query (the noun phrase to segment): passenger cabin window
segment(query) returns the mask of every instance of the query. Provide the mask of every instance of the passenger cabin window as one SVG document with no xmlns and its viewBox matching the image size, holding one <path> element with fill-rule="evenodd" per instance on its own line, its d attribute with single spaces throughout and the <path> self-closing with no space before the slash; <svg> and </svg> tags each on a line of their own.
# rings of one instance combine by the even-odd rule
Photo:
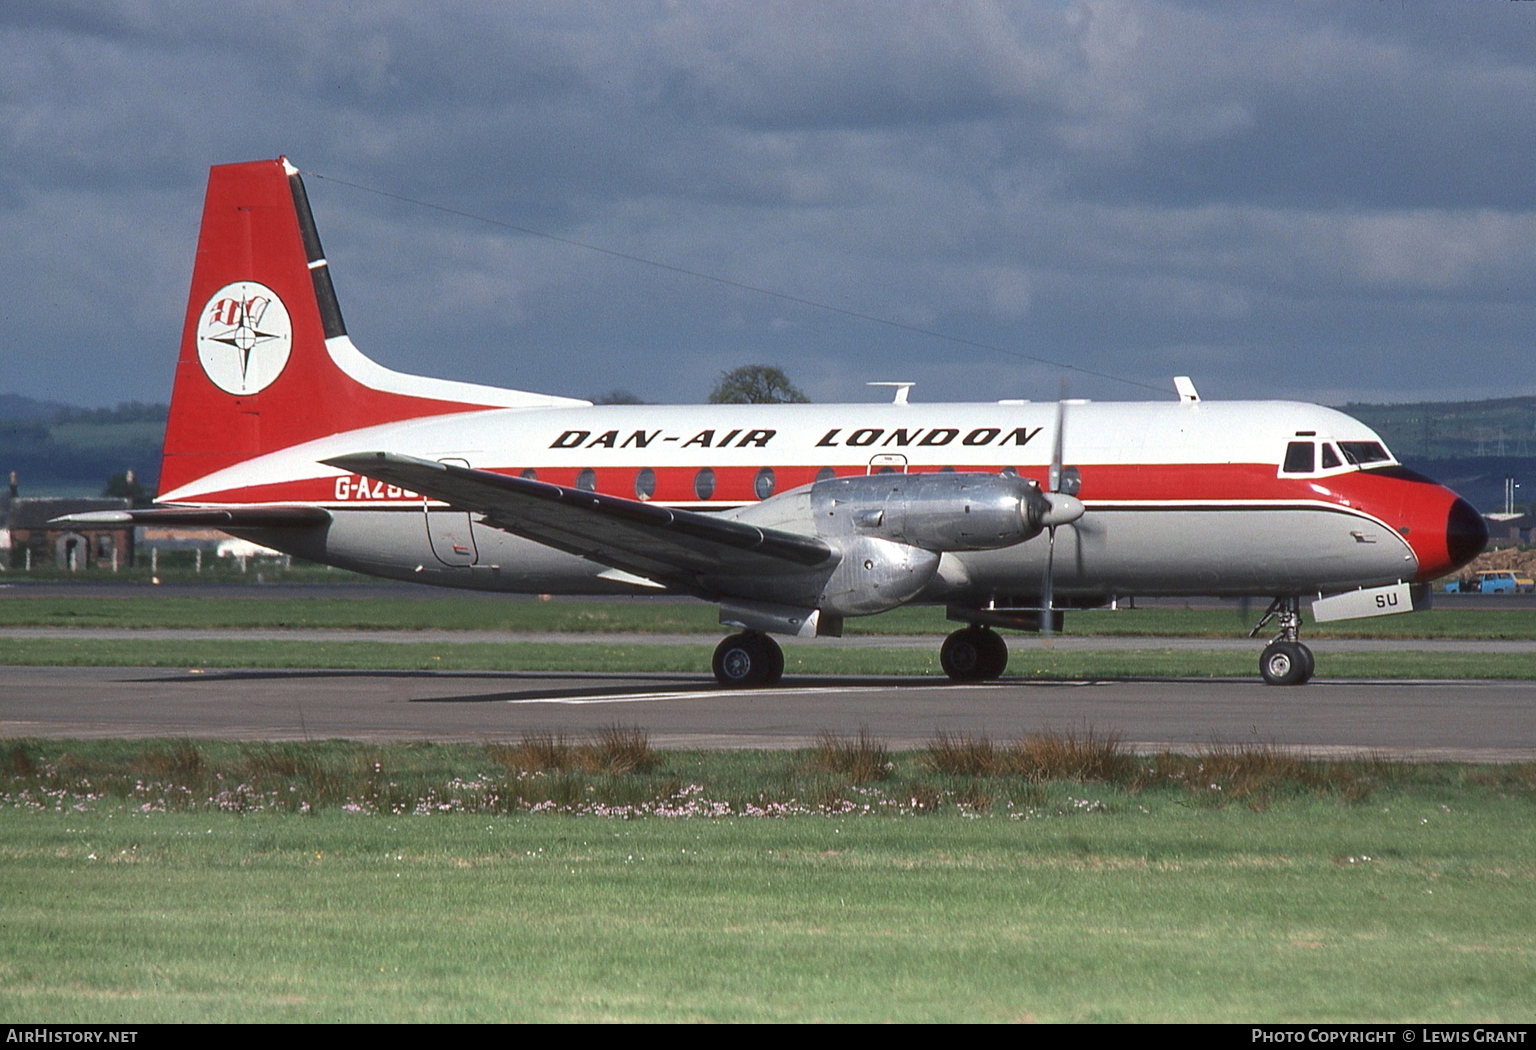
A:
<svg viewBox="0 0 1536 1050">
<path fill-rule="evenodd" d="M 1341 466 L 1341 462 L 1332 445 L 1324 443 L 1321 447 L 1321 464 L 1323 469 L 1335 468 Z"/>
<path fill-rule="evenodd" d="M 1305 441 L 1294 441 L 1288 443 L 1282 471 L 1286 473 L 1310 473 L 1314 471 L 1315 458 L 1314 453 L 1314 443 Z"/>
<path fill-rule="evenodd" d="M 656 483 L 656 476 L 653 469 L 647 467 L 640 470 L 636 476 L 633 488 L 636 497 L 643 501 L 651 499 L 655 495 Z"/>
<path fill-rule="evenodd" d="M 754 493 L 759 500 L 767 499 L 772 495 L 776 486 L 776 479 L 775 474 L 771 467 L 764 467 L 759 470 L 754 479 Z"/>
</svg>

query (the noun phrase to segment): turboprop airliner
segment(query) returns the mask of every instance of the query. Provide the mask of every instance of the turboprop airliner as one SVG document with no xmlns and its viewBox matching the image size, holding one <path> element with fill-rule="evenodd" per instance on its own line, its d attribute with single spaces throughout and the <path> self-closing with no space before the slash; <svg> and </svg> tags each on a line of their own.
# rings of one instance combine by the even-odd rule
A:
<svg viewBox="0 0 1536 1050">
<path fill-rule="evenodd" d="M 1260 655 L 1260 674 L 1271 684 L 1305 683 L 1316 664 L 1298 636 L 1303 598 L 1319 620 L 1411 611 L 1426 582 L 1467 564 L 1488 538 L 1481 515 L 1454 493 L 1400 465 L 1377 434 L 1348 415 L 1309 403 L 1203 401 L 1183 376 L 1167 403 L 914 403 L 900 383 L 891 402 L 821 405 L 598 406 L 581 400 L 402 374 L 371 362 L 350 341 L 299 171 L 282 158 L 211 168 L 174 385 L 155 507 L 65 518 L 212 527 L 306 559 L 382 577 L 447 587 L 514 593 L 687 595 L 718 604 L 721 623 L 735 629 L 714 652 L 713 673 L 726 686 L 771 686 L 783 674 L 783 652 L 772 636 L 839 636 L 846 620 L 911 604 L 941 605 L 960 627 L 942 643 L 941 666 L 956 681 L 990 680 L 1004 673 L 1008 650 L 997 630 L 1059 631 L 1064 610 L 1102 606 L 1121 596 L 1267 596 L 1275 634 Z"/>
</svg>

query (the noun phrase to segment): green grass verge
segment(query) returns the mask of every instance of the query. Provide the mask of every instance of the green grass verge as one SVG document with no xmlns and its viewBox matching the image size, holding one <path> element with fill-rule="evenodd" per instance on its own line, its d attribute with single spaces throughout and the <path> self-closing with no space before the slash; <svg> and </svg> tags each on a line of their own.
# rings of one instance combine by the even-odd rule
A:
<svg viewBox="0 0 1536 1050">
<path fill-rule="evenodd" d="M 415 598 L 415 589 L 398 598 L 266 598 L 254 587 L 249 598 L 214 597 L 34 598 L 13 592 L 0 599 L 0 626 L 61 626 L 131 628 L 458 629 L 587 633 L 713 633 L 720 630 L 716 607 L 703 603 L 635 599 L 599 602 L 567 599 L 544 602 L 523 598 L 466 601 L 459 597 Z M 1523 639 L 1536 638 L 1536 609 L 1495 610 L 1430 610 L 1414 614 L 1306 627 L 1307 636 Z M 1098 610 L 1067 613 L 1066 635 L 1242 637 L 1248 629 L 1233 611 L 1209 609 L 1144 608 L 1118 611 Z M 957 626 L 945 619 L 942 608 L 902 608 L 876 616 L 847 620 L 848 634 L 942 635 Z"/>
<path fill-rule="evenodd" d="M 475 779 L 512 777 L 489 749 L 435 745 L 264 745 L 75 741 L 6 743 L 7 790 L 0 823 L 0 1012 L 32 1023 L 193 1021 L 806 1020 L 861 1021 L 1531 1021 L 1536 966 L 1536 842 L 1532 768 L 1295 763 L 1261 795 L 1210 790 L 1187 759 L 1177 780 L 1151 757 L 1118 782 L 940 776 L 920 753 L 893 755 L 885 778 L 859 787 L 822 770 L 815 752 L 664 753 L 645 775 L 549 778 L 569 799 L 670 792 L 696 803 L 744 794 L 822 793 L 806 812 L 836 813 L 835 799 L 891 799 L 865 815 L 608 819 L 586 814 L 442 810 L 410 802 L 437 784 L 437 804 Z M 264 776 L 263 787 L 348 783 L 367 802 L 386 787 L 402 811 L 345 812 L 339 796 L 301 816 L 258 804 L 230 813 L 228 790 Z M 37 807 L 14 801 L 18 782 L 56 787 Z M 106 797 L 82 802 L 56 779 L 62 774 Z M 223 775 L 225 800 L 201 798 Z"/>
<path fill-rule="evenodd" d="M 240 668 L 324 668 L 370 670 L 472 670 L 684 673 L 710 675 L 710 645 L 611 645 L 600 642 L 526 643 L 311 642 L 303 641 L 6 639 L 0 642 L 0 664 L 23 666 L 110 666 Z M 1005 677 L 1056 679 L 1166 677 L 1257 677 L 1258 642 L 1252 652 L 1147 649 L 1094 652 L 1014 648 Z M 1423 653 L 1419 652 L 1352 652 L 1325 654 L 1319 658 L 1318 676 L 1356 678 L 1536 678 L 1536 654 Z M 791 645 L 786 648 L 786 675 L 941 675 L 936 644 L 930 649 L 841 649 Z"/>
</svg>

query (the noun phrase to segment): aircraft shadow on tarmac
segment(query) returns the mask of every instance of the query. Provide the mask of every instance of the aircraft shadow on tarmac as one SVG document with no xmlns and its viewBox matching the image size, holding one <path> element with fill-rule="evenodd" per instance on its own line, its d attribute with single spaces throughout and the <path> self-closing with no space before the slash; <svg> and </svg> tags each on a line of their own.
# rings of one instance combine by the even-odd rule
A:
<svg viewBox="0 0 1536 1050">
<path fill-rule="evenodd" d="M 779 686 L 756 689 L 723 689 L 714 681 L 694 679 L 653 679 L 649 682 L 565 688 L 547 688 L 491 693 L 415 698 L 411 703 L 432 704 L 479 703 L 574 699 L 609 700 L 655 696 L 659 684 L 668 695 L 682 699 L 687 694 L 698 694 L 702 697 L 735 697 L 745 701 L 768 699 L 781 692 L 796 692 L 808 689 L 858 689 L 877 688 L 891 690 L 920 688 L 947 687 L 950 683 L 941 679 L 883 678 L 798 678 L 782 682 Z"/>
<path fill-rule="evenodd" d="M 439 683 L 454 680 L 509 684 L 512 688 L 483 692 L 409 697 L 408 704 L 439 705 L 582 700 L 622 702 L 625 698 L 658 699 L 657 692 L 683 701 L 692 693 L 702 698 L 735 697 L 747 702 L 772 699 L 776 694 L 829 690 L 861 690 L 980 689 L 1000 692 L 1028 687 L 1055 688 L 1149 684 L 1264 689 L 1258 678 L 1095 677 L 1091 678 L 1005 678 L 991 682 L 955 683 L 936 676 L 792 676 L 775 687 L 738 690 L 723 689 L 713 679 L 693 674 L 600 672 L 480 671 L 320 669 L 240 669 L 169 675 L 135 681 L 174 685 L 327 679 L 386 679 Z M 1313 681 L 1308 688 L 1315 691 L 1333 686 L 1381 684 L 1359 680 Z M 1402 681 L 1393 683 L 1401 687 L 1423 683 Z"/>
<path fill-rule="evenodd" d="M 135 681 L 175 685 L 347 678 L 398 679 L 427 681 L 462 680 L 542 683 L 540 687 L 458 695 L 414 697 L 408 702 L 426 704 L 485 703 L 583 698 L 616 699 L 653 695 L 660 690 L 672 694 L 734 695 L 746 700 L 769 698 L 782 689 L 906 689 L 947 687 L 953 684 L 942 678 L 908 677 L 797 676 L 782 682 L 778 688 L 724 690 L 710 677 L 657 673 L 393 670 L 318 669 L 245 669 L 152 677 Z M 1088 684 L 1081 682 L 1006 680 L 969 684 L 972 689 L 978 686 L 996 688 L 1029 684 L 1047 685 Z"/>
</svg>

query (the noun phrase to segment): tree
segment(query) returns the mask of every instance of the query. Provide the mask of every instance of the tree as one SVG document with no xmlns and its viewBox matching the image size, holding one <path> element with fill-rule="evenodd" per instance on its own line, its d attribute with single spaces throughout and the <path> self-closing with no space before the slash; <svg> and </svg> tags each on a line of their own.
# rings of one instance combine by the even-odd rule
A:
<svg viewBox="0 0 1536 1050">
<path fill-rule="evenodd" d="M 626 389 L 615 389 L 605 394 L 588 398 L 596 405 L 636 405 L 647 404 L 644 400 Z"/>
<path fill-rule="evenodd" d="M 723 373 L 708 399 L 711 404 L 755 404 L 806 403 L 810 400 L 792 383 L 781 369 L 766 365 L 746 365 Z"/>
<path fill-rule="evenodd" d="M 153 500 L 154 492 L 136 479 L 132 469 L 110 476 L 101 496 L 127 499 L 132 507 L 148 506 Z"/>
</svg>

